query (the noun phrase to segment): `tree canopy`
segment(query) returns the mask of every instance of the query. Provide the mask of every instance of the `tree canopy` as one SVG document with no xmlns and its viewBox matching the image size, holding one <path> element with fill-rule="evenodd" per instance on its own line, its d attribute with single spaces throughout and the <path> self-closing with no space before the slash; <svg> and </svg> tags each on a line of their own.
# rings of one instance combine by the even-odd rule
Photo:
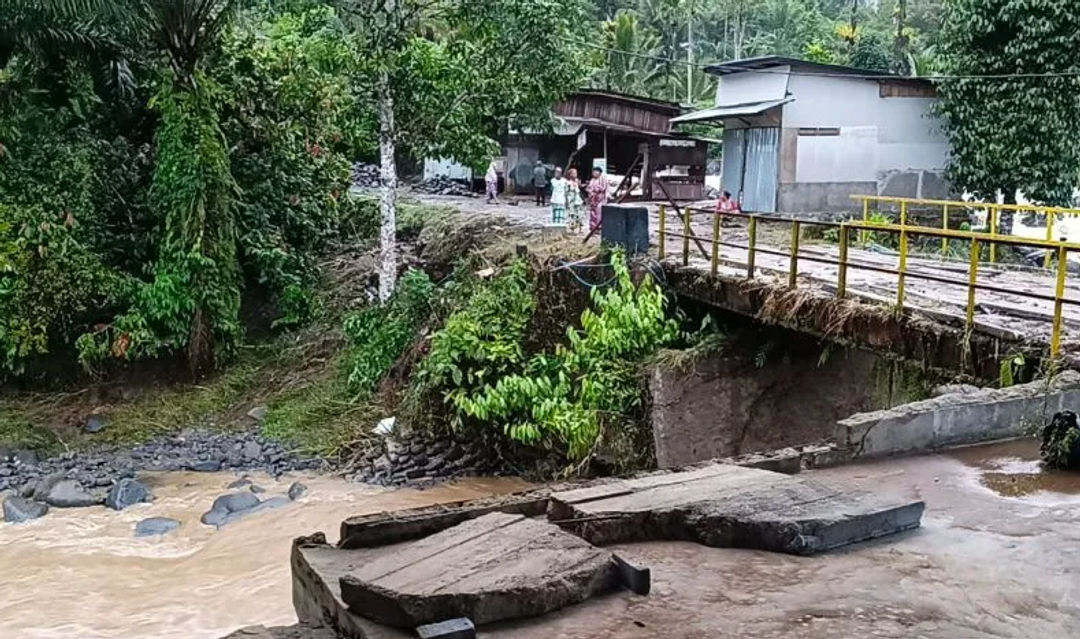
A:
<svg viewBox="0 0 1080 639">
<path fill-rule="evenodd" d="M 946 80 L 939 84 L 940 111 L 952 149 L 949 173 L 952 184 L 982 199 L 996 199 L 999 192 L 1011 200 L 1018 190 L 1031 199 L 1051 204 L 1070 204 L 1080 171 L 1080 148 L 1074 139 L 1080 127 L 1080 15 L 1065 3 L 1050 0 L 945 0 L 940 57 L 942 72 L 956 76 L 980 76 Z"/>
</svg>

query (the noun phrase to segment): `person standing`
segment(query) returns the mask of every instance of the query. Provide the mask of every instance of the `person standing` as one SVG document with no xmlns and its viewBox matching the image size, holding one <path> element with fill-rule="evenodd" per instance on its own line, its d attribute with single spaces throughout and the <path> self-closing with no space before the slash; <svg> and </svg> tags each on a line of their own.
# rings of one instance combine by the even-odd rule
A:
<svg viewBox="0 0 1080 639">
<path fill-rule="evenodd" d="M 584 208 L 584 204 L 581 192 L 581 185 L 578 178 L 577 170 L 574 168 L 570 168 L 567 173 L 566 206 L 566 210 L 569 230 L 574 233 L 579 233 L 582 227 Z"/>
<path fill-rule="evenodd" d="M 566 210 L 569 185 L 568 181 L 563 177 L 561 167 L 555 167 L 554 176 L 550 183 L 551 191 L 550 199 L 553 224 L 566 224 Z"/>
<path fill-rule="evenodd" d="M 542 206 L 546 205 L 548 184 L 547 169 L 540 160 L 537 160 L 533 173 L 533 186 L 535 190 L 536 206 Z"/>
<path fill-rule="evenodd" d="M 602 206 L 607 202 L 608 196 L 608 184 L 601 168 L 597 167 L 593 169 L 592 176 L 587 188 L 590 231 L 594 231 L 600 227 Z"/>
<path fill-rule="evenodd" d="M 488 204 L 497 203 L 498 181 L 498 176 L 495 162 L 491 161 L 485 175 L 485 181 Z"/>
</svg>

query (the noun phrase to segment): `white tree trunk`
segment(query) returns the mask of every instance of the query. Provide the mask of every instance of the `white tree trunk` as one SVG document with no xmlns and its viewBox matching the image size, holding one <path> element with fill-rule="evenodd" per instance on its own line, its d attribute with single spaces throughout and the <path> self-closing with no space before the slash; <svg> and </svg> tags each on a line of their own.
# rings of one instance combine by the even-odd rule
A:
<svg viewBox="0 0 1080 639">
<path fill-rule="evenodd" d="M 397 274 L 396 225 L 396 200 L 397 176 L 395 157 L 395 140 L 394 101 L 388 71 L 380 71 L 378 82 L 378 107 L 380 162 L 380 252 L 378 272 L 379 276 L 379 300 L 385 303 L 395 291 Z"/>
</svg>

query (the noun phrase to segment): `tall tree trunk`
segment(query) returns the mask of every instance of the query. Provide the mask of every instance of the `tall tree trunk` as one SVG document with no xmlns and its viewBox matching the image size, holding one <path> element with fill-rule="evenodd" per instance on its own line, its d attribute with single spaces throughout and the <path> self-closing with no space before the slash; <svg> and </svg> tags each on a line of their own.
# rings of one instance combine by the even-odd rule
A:
<svg viewBox="0 0 1080 639">
<path fill-rule="evenodd" d="M 396 233 L 396 199 L 397 177 L 395 154 L 395 143 L 396 133 L 394 115 L 394 100 L 388 71 L 384 69 L 378 75 L 378 107 L 380 162 L 380 251 L 378 271 L 379 277 L 379 300 L 385 302 L 390 298 L 396 286 L 397 268 Z"/>
</svg>

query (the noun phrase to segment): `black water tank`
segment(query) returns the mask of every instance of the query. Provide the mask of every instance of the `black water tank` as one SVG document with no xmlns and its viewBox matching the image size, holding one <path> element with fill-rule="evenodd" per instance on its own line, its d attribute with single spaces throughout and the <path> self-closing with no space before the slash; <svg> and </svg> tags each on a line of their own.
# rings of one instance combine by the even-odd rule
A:
<svg viewBox="0 0 1080 639">
<path fill-rule="evenodd" d="M 602 216 L 601 239 L 605 243 L 623 247 L 631 255 L 647 252 L 649 245 L 648 208 L 641 206 L 604 205 L 601 212 Z"/>
</svg>

